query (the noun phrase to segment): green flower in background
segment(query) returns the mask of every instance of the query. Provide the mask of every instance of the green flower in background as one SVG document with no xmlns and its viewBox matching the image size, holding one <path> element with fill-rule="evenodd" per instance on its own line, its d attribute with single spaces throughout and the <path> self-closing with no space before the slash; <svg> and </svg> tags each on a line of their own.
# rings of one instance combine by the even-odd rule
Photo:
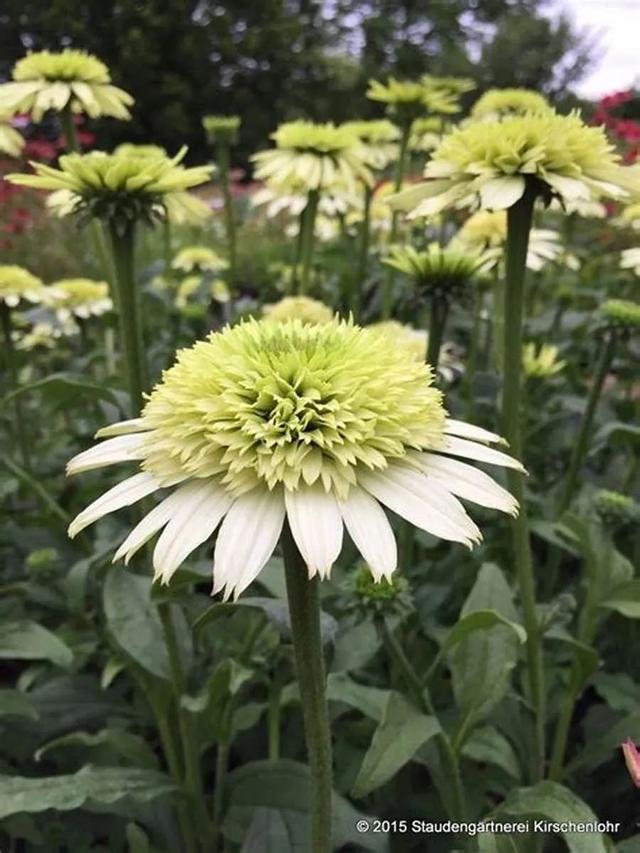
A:
<svg viewBox="0 0 640 853">
<path fill-rule="evenodd" d="M 334 317 L 334 311 L 327 305 L 317 300 L 304 296 L 286 297 L 276 303 L 263 305 L 262 310 L 264 317 L 273 322 L 281 323 L 290 320 L 298 320 L 304 324 L 321 324 L 331 322 Z"/>
<path fill-rule="evenodd" d="M 492 89 L 484 93 L 475 103 L 471 111 L 471 117 L 475 119 L 490 120 L 499 120 L 510 116 L 530 114 L 544 114 L 553 110 L 545 97 L 537 92 L 522 88 L 506 88 L 504 89 Z"/>
<path fill-rule="evenodd" d="M 178 270 L 189 273 L 194 271 L 203 272 L 216 272 L 226 268 L 228 264 L 226 260 L 220 256 L 213 250 L 205 246 L 199 246 L 195 245 L 182 248 L 174 257 L 171 264 L 172 269 Z"/>
<path fill-rule="evenodd" d="M 640 304 L 629 300 L 617 299 L 606 300 L 600 307 L 599 312 L 606 327 L 628 333 L 637 332 L 640 328 Z"/>
<path fill-rule="evenodd" d="M 202 118 L 202 123 L 210 143 L 223 142 L 231 145 L 236 142 L 241 120 L 239 116 L 234 115 L 226 116 L 209 115 Z"/>
<path fill-rule="evenodd" d="M 149 396 L 140 417 L 99 431 L 107 440 L 71 459 L 67 472 L 74 474 L 122 462 L 137 464 L 139 471 L 112 488 L 79 514 L 69 528 L 71 537 L 102 517 L 166 487 L 171 493 L 139 523 L 119 548 L 115 556 L 129 558 L 156 533 L 163 530 L 152 557 L 156 574 L 166 584 L 183 560 L 221 525 L 216 541 L 213 572 L 214 591 L 237 597 L 259 574 L 279 540 L 285 517 L 310 576 L 327 577 L 341 550 L 344 524 L 376 579 L 392 575 L 397 563 L 395 538 L 381 503 L 431 534 L 470 546 L 482 536 L 456 496 L 509 513 L 517 513 L 516 501 L 487 475 L 453 456 L 521 469 L 517 460 L 488 446 L 500 437 L 448 417 L 428 366 L 415 360 L 383 334 L 337 320 L 323 325 L 249 321 L 215 334 L 178 354 L 178 358 Z"/>
<path fill-rule="evenodd" d="M 324 188 L 338 182 L 350 191 L 355 193 L 358 180 L 370 181 L 370 174 L 365 164 L 365 151 L 355 133 L 330 123 L 316 124 L 306 121 L 297 121 L 281 125 L 272 135 L 277 147 L 253 155 L 253 160 L 256 165 L 255 176 L 258 180 L 266 180 L 282 187 L 289 187 L 296 192 L 307 192 Z"/>
<path fill-rule="evenodd" d="M 623 199 L 640 190 L 640 171 L 620 165 L 620 157 L 608 141 L 602 127 L 587 127 L 577 113 L 562 115 L 550 112 L 543 115 L 530 115 L 507 118 L 500 122 L 475 122 L 455 129 L 445 136 L 425 168 L 424 175 L 428 180 L 396 195 L 392 202 L 395 207 L 409 211 L 409 218 L 432 215 L 451 206 L 463 207 L 476 205 L 493 210 L 509 208 L 522 197 L 529 181 L 547 201 L 556 196 L 563 201 L 588 200 L 601 195 Z"/>
<path fill-rule="evenodd" d="M 54 310 L 59 320 L 64 322 L 73 318 L 84 320 L 92 316 L 99 316 L 113 310 L 113 304 L 109 294 L 109 287 L 106 282 L 83 278 L 75 278 L 55 281 L 51 288 L 45 288 L 46 298 L 43 300 L 47 306 Z"/>
<path fill-rule="evenodd" d="M 567 363 L 558 359 L 558 347 L 548 344 L 543 344 L 538 347 L 532 341 L 524 345 L 522 355 L 522 363 L 523 371 L 526 377 L 532 379 L 550 378 L 563 370 Z"/>
<path fill-rule="evenodd" d="M 13 183 L 45 190 L 64 191 L 58 198 L 65 207 L 65 212 L 114 222 L 124 227 L 127 222 L 144 221 L 151 223 L 159 219 L 181 214 L 188 217 L 198 212 L 205 204 L 186 191 L 209 180 L 211 169 L 207 166 L 185 168 L 181 163 L 188 149 L 182 148 L 175 157 L 155 156 L 149 158 L 97 151 L 86 154 L 71 154 L 60 157 L 58 169 L 39 163 L 32 163 L 35 175 L 15 174 L 7 176 Z"/>
<path fill-rule="evenodd" d="M 441 296 L 455 300 L 463 296 L 467 288 L 477 277 L 482 275 L 491 264 L 491 259 L 485 254 L 450 246 L 443 248 L 433 242 L 425 251 L 419 251 L 411 246 L 392 247 L 387 257 L 382 260 L 387 265 L 399 271 L 411 279 L 416 290 L 421 294 L 427 296 Z"/>
<path fill-rule="evenodd" d="M 364 151 L 363 158 L 367 166 L 373 170 L 383 170 L 398 157 L 398 142 L 400 135 L 399 130 L 389 121 L 383 120 L 357 121 L 345 122 L 341 127 L 354 134 L 359 140 Z"/>
<path fill-rule="evenodd" d="M 22 267 L 15 265 L 0 265 L 0 304 L 4 303 L 9 308 L 16 308 L 21 301 L 36 303 L 42 302 L 47 293 L 47 289 L 41 280 Z"/>
<path fill-rule="evenodd" d="M 130 118 L 128 107 L 133 104 L 133 99 L 128 93 L 112 84 L 107 66 L 94 56 L 84 51 L 72 49 L 66 49 L 58 53 L 43 51 L 29 54 L 17 62 L 13 70 L 13 81 L 0 85 L 0 110 L 12 113 L 21 112 L 30 113 L 34 121 L 40 121 L 46 111 L 51 109 L 61 112 L 67 108 L 76 113 L 84 113 L 93 118 L 108 116 L 124 120 Z"/>
</svg>

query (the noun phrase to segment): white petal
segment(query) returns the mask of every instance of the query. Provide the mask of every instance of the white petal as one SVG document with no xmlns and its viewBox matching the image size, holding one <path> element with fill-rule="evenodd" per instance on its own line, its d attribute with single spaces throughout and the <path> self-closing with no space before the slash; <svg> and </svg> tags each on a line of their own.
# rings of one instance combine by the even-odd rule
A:
<svg viewBox="0 0 640 853">
<path fill-rule="evenodd" d="M 487 430 L 465 422 L 449 418 L 446 418 L 444 425 L 444 432 L 448 434 L 486 443 L 506 443 L 504 439 L 500 436 Z"/>
<path fill-rule="evenodd" d="M 223 589 L 225 601 L 232 593 L 235 599 L 257 576 L 273 552 L 279 539 L 285 516 L 285 507 L 281 491 L 270 491 L 263 487 L 243 495 L 236 500 L 227 514 L 219 531 L 214 554 L 214 583 L 212 595 Z"/>
<path fill-rule="evenodd" d="M 347 500 L 339 502 L 340 511 L 348 532 L 363 558 L 370 568 L 375 581 L 379 581 L 383 576 L 390 579 L 397 566 L 397 549 L 395 537 L 387 516 L 379 503 L 361 488 L 351 486 Z"/>
<path fill-rule="evenodd" d="M 434 535 L 447 540 L 459 542 L 469 547 L 476 541 L 481 539 L 480 531 L 466 513 L 460 502 L 438 482 L 402 464 L 395 464 L 382 471 L 359 473 L 359 484 L 390 509 L 416 526 Z"/>
<path fill-rule="evenodd" d="M 141 450 L 143 440 L 143 436 L 138 434 L 122 435 L 107 440 L 78 454 L 67 463 L 66 471 L 68 475 L 72 475 L 126 461 L 139 460 L 145 456 Z"/>
<path fill-rule="evenodd" d="M 172 575 L 192 551 L 206 540 L 213 533 L 233 502 L 233 496 L 217 483 L 207 480 L 191 483 L 192 487 L 187 493 L 183 493 L 173 516 L 161 535 L 154 550 L 153 556 L 154 578 L 161 578 L 163 583 L 168 583 Z"/>
<path fill-rule="evenodd" d="M 591 197 L 591 193 L 588 186 L 581 180 L 565 176 L 564 176 L 552 172 L 545 174 L 544 181 L 548 184 L 566 199 L 572 201 L 579 200 L 588 201 Z"/>
<path fill-rule="evenodd" d="M 501 210 L 510 207 L 518 201 L 524 193 L 525 187 L 525 180 L 523 176 L 519 175 L 511 175 L 492 178 L 482 184 L 479 190 L 482 207 L 494 210 Z"/>
<path fill-rule="evenodd" d="M 126 479 L 110 489 L 79 514 L 70 524 L 68 530 L 68 534 L 72 539 L 82 530 L 102 517 L 123 507 L 128 506 L 145 497 L 161 487 L 160 483 L 150 473 L 142 472 Z"/>
<path fill-rule="evenodd" d="M 95 437 L 99 438 L 115 436 L 131 433 L 146 431 L 150 428 L 144 418 L 139 417 L 112 424 L 102 428 L 96 432 Z"/>
<path fill-rule="evenodd" d="M 319 485 L 303 486 L 294 491 L 285 490 L 285 501 L 287 516 L 293 537 L 312 577 L 317 573 L 323 578 L 329 575 L 332 566 L 339 554 L 342 546 L 343 526 L 342 518 L 336 498 L 332 493 L 328 493 Z"/>
<path fill-rule="evenodd" d="M 466 440 L 453 436 L 449 436 L 445 435 L 443 445 L 437 448 L 438 452 L 448 453 L 453 455 L 510 468 L 526 473 L 526 470 L 519 461 L 506 454 L 478 443 Z"/>
<path fill-rule="evenodd" d="M 170 521 L 182 499 L 194 489 L 194 483 L 189 483 L 174 491 L 148 513 L 130 533 L 117 550 L 113 558 L 113 563 L 124 556 L 125 564 L 128 564 L 131 558 L 150 538 Z"/>
<path fill-rule="evenodd" d="M 486 473 L 464 462 L 431 453 L 425 452 L 411 456 L 417 459 L 422 471 L 429 476 L 434 477 L 444 485 L 452 494 L 480 505 L 508 513 L 512 515 L 517 515 L 518 509 L 518 503 L 510 493 L 499 485 Z"/>
</svg>

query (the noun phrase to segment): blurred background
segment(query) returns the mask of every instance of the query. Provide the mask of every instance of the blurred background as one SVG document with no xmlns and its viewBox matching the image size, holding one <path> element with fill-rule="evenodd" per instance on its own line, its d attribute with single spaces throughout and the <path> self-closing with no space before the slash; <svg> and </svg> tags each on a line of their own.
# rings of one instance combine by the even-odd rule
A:
<svg viewBox="0 0 640 853">
<path fill-rule="evenodd" d="M 190 148 L 190 160 L 201 162 L 207 152 L 200 116 L 209 113 L 241 115 L 243 130 L 237 162 L 246 164 L 248 154 L 264 146 L 271 131 L 283 120 L 299 117 L 335 121 L 381 114 L 382 107 L 364 98 L 368 80 L 390 74 L 417 79 L 422 72 L 471 76 L 480 87 L 468 96 L 472 101 L 486 88 L 516 86 L 540 90 L 563 110 L 632 84 L 635 74 L 634 34 L 640 30 L 640 4 L 634 0 L 348 0 L 114 0 L 3 0 L 0 16 L 0 79 L 7 79 L 14 63 L 28 49 L 80 47 L 96 54 L 110 67 L 115 85 L 125 84 L 137 100 L 132 124 L 107 121 L 96 130 L 104 148 L 124 141 L 155 142 L 173 151 L 186 141 Z"/>
</svg>

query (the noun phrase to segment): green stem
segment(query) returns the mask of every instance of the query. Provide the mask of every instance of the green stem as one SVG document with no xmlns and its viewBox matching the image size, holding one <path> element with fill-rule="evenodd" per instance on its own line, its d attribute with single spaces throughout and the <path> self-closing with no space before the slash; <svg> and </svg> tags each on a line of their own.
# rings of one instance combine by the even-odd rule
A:
<svg viewBox="0 0 640 853">
<path fill-rule="evenodd" d="M 428 691 L 424 689 L 420 679 L 409 661 L 395 635 L 383 618 L 378 618 L 377 623 L 385 647 L 389 656 L 396 664 L 402 673 L 406 683 L 418 708 L 424 712 L 436 717 L 434 708 L 429 697 Z M 440 762 L 446 770 L 451 789 L 451 815 L 456 820 L 465 821 L 466 811 L 466 797 L 460 772 L 458 760 L 450 739 L 445 731 L 441 730 L 436 737 L 436 741 Z"/>
<path fill-rule="evenodd" d="M 213 799 L 213 834 L 211 839 L 210 848 L 213 851 L 217 850 L 224 810 L 225 800 L 226 778 L 228 770 L 229 756 L 230 746 L 228 742 L 220 742 L 217 749 L 215 771 L 215 785 Z"/>
<path fill-rule="evenodd" d="M 586 455 L 596 410 L 614 355 L 615 347 L 615 335 L 610 331 L 601 345 L 597 366 L 589 394 L 587 404 L 578 435 L 573 447 L 567 475 L 558 508 L 558 516 L 562 515 L 570 504 L 575 492 L 580 471 Z"/>
<path fill-rule="evenodd" d="M 171 269 L 172 255 L 172 243 L 171 224 L 167 217 L 162 224 L 163 251 L 165 274 L 169 274 Z"/>
<path fill-rule="evenodd" d="M 437 372 L 440 350 L 449 309 L 449 305 L 448 300 L 444 297 L 434 296 L 431 301 L 430 306 L 428 344 L 426 361 L 432 368 L 436 377 Z"/>
<path fill-rule="evenodd" d="M 10 385 L 10 391 L 18 391 L 18 373 L 16 353 L 12 335 L 12 327 L 11 310 L 5 302 L 0 302 L 0 322 L 2 326 L 3 336 L 5 341 L 4 358 Z M 28 472 L 31 468 L 28 435 L 26 428 L 26 420 L 24 416 L 23 399 L 20 394 L 15 394 L 13 398 L 14 403 L 15 425 L 13 436 L 20 452 L 24 469 Z"/>
<path fill-rule="evenodd" d="M 301 295 L 308 293 L 312 269 L 315 232 L 315 224 L 319 200 L 319 189 L 309 191 L 307 204 L 304 213 L 304 217 L 301 221 L 303 226 L 301 250 L 301 270 L 298 288 L 298 294 Z"/>
<path fill-rule="evenodd" d="M 229 146 L 224 142 L 220 142 L 217 147 L 217 152 L 218 164 L 220 169 L 221 185 L 224 203 L 225 221 L 227 236 L 229 259 L 229 276 L 232 283 L 236 281 L 237 265 L 236 230 L 232 196 L 230 186 L 230 155 Z"/>
<path fill-rule="evenodd" d="M 143 390 L 146 386 L 146 371 L 139 304 L 139 298 L 135 281 L 134 257 L 135 253 L 135 226 L 133 222 L 127 223 L 124 229 L 119 229 L 114 222 L 110 222 L 110 233 L 116 278 L 118 313 L 121 353 L 131 404 L 132 416 L 136 416 L 140 410 L 143 400 Z"/>
<path fill-rule="evenodd" d="M 332 849 L 332 753 L 326 694 L 326 678 L 320 622 L 319 583 L 317 576 L 309 579 L 306 565 L 296 546 L 286 521 L 282 537 L 288 602 L 297 675 L 303 712 L 311 783 L 311 842 L 308 849 L 314 853 L 329 853 Z"/>
<path fill-rule="evenodd" d="M 268 756 L 269 760 L 277 760 L 280 756 L 280 731 L 281 709 L 282 680 L 280 675 L 276 671 L 269 689 L 268 709 L 267 714 L 268 740 Z"/>
<path fill-rule="evenodd" d="M 478 367 L 482 319 L 483 299 L 483 290 L 476 282 L 474 291 L 472 325 L 469 346 L 466 376 L 466 387 L 469 409 L 472 410 L 473 406 L 473 393 L 475 374 Z"/>
<path fill-rule="evenodd" d="M 404 177 L 407 159 L 407 150 L 413 121 L 403 123 L 400 129 L 401 134 L 400 138 L 398 159 L 396 165 L 394 179 L 394 192 L 398 192 L 401 188 Z M 382 320 L 387 320 L 391 317 L 392 309 L 392 297 L 395 272 L 390 268 L 386 272 L 382 282 L 381 305 Z M 396 241 L 398 234 L 400 211 L 393 211 L 389 240 L 391 245 Z"/>
<path fill-rule="evenodd" d="M 63 523 L 65 529 L 71 520 L 70 517 L 55 499 L 47 490 L 41 481 L 32 475 L 5 454 L 0 453 L 0 463 L 4 465 L 7 469 L 12 474 L 29 489 L 40 498 L 44 506 Z"/>
<path fill-rule="evenodd" d="M 502 413 L 503 433 L 514 456 L 520 460 L 522 453 L 521 418 L 522 396 L 521 365 L 522 351 L 524 294 L 527 250 L 536 192 L 530 184 L 521 199 L 507 210 L 506 279 L 504 289 L 504 332 Z M 527 637 L 526 645 L 530 696 L 535 716 L 531 770 L 532 782 L 541 779 L 544 773 L 546 701 L 541 639 L 536 610 L 535 585 L 529 536 L 523 474 L 512 469 L 507 469 L 507 486 L 519 503 L 519 514 L 511 523 L 516 570 Z"/>
<path fill-rule="evenodd" d="M 364 188 L 363 209 L 363 217 L 360 230 L 360 237 L 358 267 L 356 279 L 356 284 L 352 292 L 351 309 L 356 320 L 361 310 L 362 296 L 366 282 L 368 266 L 368 258 L 370 238 L 371 202 L 372 202 L 373 190 L 369 184 L 365 184 Z"/>
</svg>

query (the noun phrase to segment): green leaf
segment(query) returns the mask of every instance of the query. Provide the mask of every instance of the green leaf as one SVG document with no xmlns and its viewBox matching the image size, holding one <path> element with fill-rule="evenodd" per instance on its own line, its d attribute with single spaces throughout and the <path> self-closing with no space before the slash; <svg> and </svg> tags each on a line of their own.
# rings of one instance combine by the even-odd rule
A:
<svg viewBox="0 0 640 853">
<path fill-rule="evenodd" d="M 34 720 L 38 719 L 38 713 L 31 701 L 29 695 L 19 690 L 7 689 L 2 689 L 0 692 L 0 717 L 7 716 L 12 716 L 25 717 Z"/>
<path fill-rule="evenodd" d="M 73 406 L 86 406 L 88 401 L 105 401 L 119 407 L 119 400 L 115 391 L 100 385 L 82 380 L 70 374 L 56 373 L 31 383 L 25 384 L 8 394 L 0 401 L 0 405 L 5 405 L 17 396 L 39 391 L 48 402 L 57 407 L 66 408 Z"/>
<path fill-rule="evenodd" d="M 87 752 L 94 751 L 102 752 L 122 760 L 124 764 L 150 769 L 157 769 L 158 762 L 154 752 L 145 740 L 140 736 L 123 729 L 107 728 L 93 734 L 82 731 L 72 732 L 54 739 L 46 744 L 36 751 L 34 757 L 36 761 L 40 761 L 44 755 L 54 750 L 65 748 L 78 748 Z"/>
<path fill-rule="evenodd" d="M 228 778 L 227 796 L 228 806 L 223 825 L 223 831 L 226 837 L 237 844 L 242 844 L 253 821 L 257 809 L 268 809 L 278 811 L 287 828 L 291 845 L 295 851 L 308 851 L 310 787 L 309 771 L 307 766 L 293 761 L 283 759 L 278 761 L 262 761 L 250 762 L 231 772 Z M 386 833 L 357 833 L 356 821 L 368 817 L 356 809 L 344 798 L 333 792 L 333 845 L 336 850 L 349 844 L 372 853 L 386 853 L 388 846 L 388 837 Z"/>
<path fill-rule="evenodd" d="M 362 685 L 354 681 L 345 673 L 331 673 L 327 680 L 327 697 L 329 701 L 341 702 L 360 711 L 366 716 L 377 722 L 381 722 L 391 691 L 379 688 Z"/>
<path fill-rule="evenodd" d="M 498 809 L 499 813 L 545 819 L 559 823 L 568 821 L 581 822 L 595 822 L 597 818 L 586 803 L 565 787 L 555 782 L 545 781 L 531 787 L 518 789 L 512 792 Z M 608 853 L 601 832 L 586 833 L 566 831 L 561 833 L 571 853 Z"/>
<path fill-rule="evenodd" d="M 618 586 L 609 592 L 607 599 L 600 603 L 600 607 L 607 609 L 613 610 L 628 618 L 636 619 L 640 618 L 640 579 L 627 582 Z"/>
<path fill-rule="evenodd" d="M 257 808 L 241 849 L 241 853 L 295 853 L 288 826 L 280 811 L 276 809 L 262 808 Z"/>
<path fill-rule="evenodd" d="M 508 619 L 495 610 L 488 609 L 486 610 L 477 610 L 463 615 L 460 619 L 451 629 L 445 639 L 441 651 L 448 651 L 472 633 L 478 631 L 485 631 L 502 624 L 512 630 L 520 643 L 526 642 L 526 631 L 521 625 Z"/>
<path fill-rule="evenodd" d="M 35 622 L 26 620 L 11 622 L 0 622 L 0 659 L 47 660 L 62 667 L 67 668 L 72 664 L 73 656 L 71 649 L 53 633 Z"/>
<path fill-rule="evenodd" d="M 333 673 L 357 670 L 366 665 L 377 652 L 381 644 L 379 634 L 371 620 L 367 620 L 355 625 L 344 627 L 340 627 L 335 639 L 334 648 L 334 654 L 330 669 Z"/>
<path fill-rule="evenodd" d="M 511 744 L 503 734 L 493 727 L 485 727 L 474 731 L 464 745 L 462 752 L 463 756 L 481 764 L 491 764 L 501 768 L 512 778 L 519 782 L 521 778 L 521 770 L 514 750 Z"/>
<path fill-rule="evenodd" d="M 640 709 L 619 720 L 612 725 L 607 726 L 606 730 L 599 737 L 588 740 L 586 745 L 567 766 L 568 773 L 580 768 L 590 770 L 611 759 L 615 756 L 624 740 L 630 737 L 636 742 L 640 741 Z"/>
<path fill-rule="evenodd" d="M 115 644 L 146 671 L 163 679 L 170 679 L 170 668 L 165 646 L 161 622 L 155 605 L 151 599 L 151 579 L 145 576 L 135 575 L 118 566 L 114 566 L 108 572 L 105 579 L 103 593 L 104 609 L 108 627 Z"/>
<path fill-rule="evenodd" d="M 232 603 L 219 602 L 213 605 L 198 617 L 193 625 L 194 630 L 199 630 L 211 622 L 228 615 L 237 612 L 237 607 L 246 607 L 261 611 L 280 633 L 283 638 L 288 640 L 291 636 L 291 628 L 288 604 L 284 600 L 266 597 L 246 597 Z M 332 642 L 337 632 L 337 621 L 330 615 L 321 611 L 321 630 L 324 643 Z"/>
<path fill-rule="evenodd" d="M 472 723 L 481 720 L 502 700 L 509 688 L 511 672 L 517 663 L 522 635 L 513 626 L 517 625 L 518 619 L 510 588 L 501 570 L 493 564 L 486 564 L 481 567 L 474 585 L 462 609 L 460 622 L 471 627 L 476 623 L 469 617 L 478 612 L 483 614 L 489 611 L 500 615 L 502 620 L 482 615 L 478 619 L 477 628 L 459 640 L 449 654 L 449 659 L 454 693 L 458 707 L 462 713 L 460 730 L 470 731 Z M 496 623 L 489 628 L 492 619 Z"/>
<path fill-rule="evenodd" d="M 636 713 L 640 707 L 640 687 L 627 673 L 614 673 L 598 672 L 593 675 L 591 682 L 599 694 L 612 710 L 629 713 Z"/>
<path fill-rule="evenodd" d="M 387 702 L 382 720 L 374 734 L 372 742 L 364 758 L 352 791 L 353 797 L 362 797 L 381 786 L 390 779 L 406 764 L 411 760 L 419 748 L 441 731 L 439 723 L 435 717 L 422 714 L 406 701 L 400 694 L 391 693 Z"/>
<path fill-rule="evenodd" d="M 484 833 L 478 833 L 476 838 L 478 853 L 518 853 L 518 847 L 515 841 L 508 835 L 504 834 Z"/>
<path fill-rule="evenodd" d="M 154 771 L 136 768 L 118 768 L 85 766 L 75 774 L 49 777 L 31 778 L 16 776 L 0 775 L 0 819 L 19 812 L 36 813 L 48 810 L 67 811 L 90 806 L 91 802 L 109 806 L 125 798 L 141 803 L 174 792 L 174 785 L 166 775 Z"/>
</svg>

